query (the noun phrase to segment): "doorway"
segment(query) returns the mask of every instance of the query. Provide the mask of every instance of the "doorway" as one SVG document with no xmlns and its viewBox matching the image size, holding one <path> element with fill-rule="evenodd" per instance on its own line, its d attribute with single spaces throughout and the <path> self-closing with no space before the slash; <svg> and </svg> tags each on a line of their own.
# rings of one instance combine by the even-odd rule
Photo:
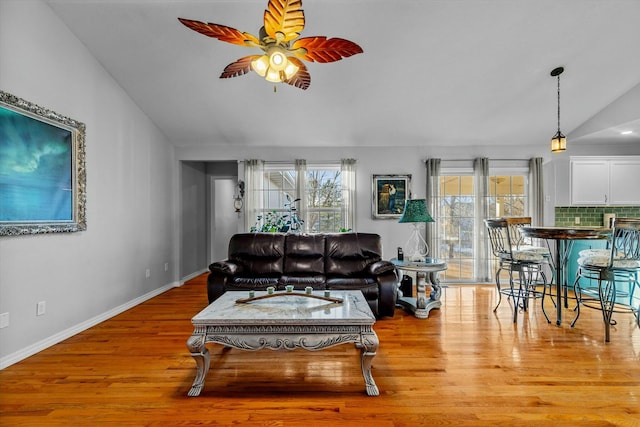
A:
<svg viewBox="0 0 640 427">
<path fill-rule="evenodd" d="M 209 220 L 209 258 L 212 262 L 225 259 L 228 253 L 228 244 L 231 236 L 237 232 L 238 228 L 238 215 L 233 207 L 233 203 L 237 182 L 237 178 L 225 178 L 210 176 L 210 207 L 209 211 L 211 214 Z"/>
<path fill-rule="evenodd" d="M 185 281 L 207 271 L 210 263 L 227 257 L 228 242 L 231 235 L 243 229 L 243 219 L 235 211 L 233 201 L 238 178 L 238 161 L 181 161 L 181 234 L 180 257 L 180 280 Z"/>
</svg>

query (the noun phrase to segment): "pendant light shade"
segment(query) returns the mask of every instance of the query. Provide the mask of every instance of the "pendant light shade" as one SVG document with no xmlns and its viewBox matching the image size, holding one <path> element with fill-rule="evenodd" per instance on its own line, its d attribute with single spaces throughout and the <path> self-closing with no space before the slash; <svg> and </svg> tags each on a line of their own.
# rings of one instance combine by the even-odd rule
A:
<svg viewBox="0 0 640 427">
<path fill-rule="evenodd" d="M 562 67 L 558 67 L 551 71 L 550 75 L 553 77 L 557 77 L 557 118 L 558 122 L 557 127 L 557 131 L 551 140 L 551 151 L 555 153 L 565 151 L 566 149 L 566 137 L 562 133 L 560 129 L 560 74 L 563 74 L 564 68 Z"/>
</svg>

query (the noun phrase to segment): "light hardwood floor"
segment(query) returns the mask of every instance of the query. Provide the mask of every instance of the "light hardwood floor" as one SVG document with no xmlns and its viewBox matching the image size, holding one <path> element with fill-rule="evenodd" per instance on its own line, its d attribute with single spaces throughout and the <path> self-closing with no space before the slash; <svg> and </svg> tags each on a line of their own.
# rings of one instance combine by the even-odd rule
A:
<svg viewBox="0 0 640 427">
<path fill-rule="evenodd" d="M 584 310 L 575 328 L 568 327 L 572 311 L 565 310 L 565 321 L 560 328 L 545 321 L 538 301 L 513 325 L 510 306 L 505 301 L 494 315 L 492 311 L 497 296 L 493 286 L 450 286 L 444 289 L 442 309 L 432 311 L 429 319 L 419 320 L 398 309 L 394 318 L 376 321 L 375 328 L 381 345 L 373 362 L 373 374 L 381 393 L 379 397 L 366 396 L 360 368 L 359 351 L 352 345 L 341 345 L 318 352 L 265 350 L 248 352 L 211 345 L 212 364 L 201 396 L 187 397 L 195 372 L 195 364 L 185 345 L 192 331 L 190 318 L 206 305 L 205 276 L 201 276 L 0 372 L 0 426 L 104 426 L 164 426 L 217 425 L 254 426 L 362 426 L 640 426 L 640 332 L 632 315 L 618 315 L 610 343 L 605 343 L 600 311 Z"/>
</svg>

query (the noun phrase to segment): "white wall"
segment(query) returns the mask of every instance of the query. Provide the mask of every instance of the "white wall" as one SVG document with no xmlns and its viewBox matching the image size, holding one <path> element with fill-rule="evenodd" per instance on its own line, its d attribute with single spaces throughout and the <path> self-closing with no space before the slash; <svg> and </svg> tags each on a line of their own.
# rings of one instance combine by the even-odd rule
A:
<svg viewBox="0 0 640 427">
<path fill-rule="evenodd" d="M 176 216 L 176 184 L 173 148 L 155 126 L 48 7 L 39 1 L 0 1 L 0 89 L 86 124 L 87 216 L 87 232 L 9 237 L 0 237 L 0 313 L 10 312 L 10 325 L 0 330 L 0 369 L 131 305 L 151 296 L 177 283 Z M 46 315 L 35 317 L 37 301 L 46 301 Z M 150 278 L 145 277 L 146 268 L 150 270 Z"/>
</svg>

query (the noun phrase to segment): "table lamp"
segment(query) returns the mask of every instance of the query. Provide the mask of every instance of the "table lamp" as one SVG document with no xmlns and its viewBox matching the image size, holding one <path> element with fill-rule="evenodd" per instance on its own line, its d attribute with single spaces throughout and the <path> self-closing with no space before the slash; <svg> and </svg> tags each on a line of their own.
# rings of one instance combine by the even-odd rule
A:
<svg viewBox="0 0 640 427">
<path fill-rule="evenodd" d="M 412 223 L 413 231 L 407 242 L 405 251 L 409 261 L 425 261 L 425 258 L 428 253 L 428 246 L 425 240 L 419 232 L 419 223 L 435 222 L 428 212 L 425 199 L 407 199 L 405 202 L 404 210 L 399 222 L 402 223 Z"/>
</svg>

